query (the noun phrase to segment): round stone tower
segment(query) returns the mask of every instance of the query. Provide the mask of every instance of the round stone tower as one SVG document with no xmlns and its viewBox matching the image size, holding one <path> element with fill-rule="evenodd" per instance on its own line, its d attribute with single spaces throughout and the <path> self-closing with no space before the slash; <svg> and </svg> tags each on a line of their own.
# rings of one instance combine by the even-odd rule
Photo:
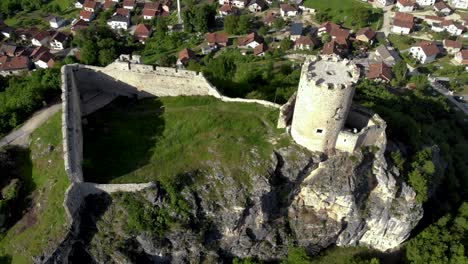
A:
<svg viewBox="0 0 468 264">
<path fill-rule="evenodd" d="M 359 75 L 359 71 L 356 65 L 347 60 L 342 60 L 336 56 L 312 56 L 308 58 L 303 65 L 300 79 L 291 127 L 291 135 L 296 142 L 310 150 L 315 151 L 327 152 L 334 149 L 338 135 L 343 128 L 352 102 L 352 98 L 354 94 L 354 84 L 358 81 Z"/>
</svg>

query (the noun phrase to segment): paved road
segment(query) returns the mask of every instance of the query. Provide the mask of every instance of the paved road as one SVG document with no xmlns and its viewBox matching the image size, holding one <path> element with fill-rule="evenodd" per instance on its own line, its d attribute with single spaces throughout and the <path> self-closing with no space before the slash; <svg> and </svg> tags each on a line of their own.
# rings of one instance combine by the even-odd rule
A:
<svg viewBox="0 0 468 264">
<path fill-rule="evenodd" d="M 13 131 L 9 134 L 0 140 L 0 147 L 7 145 L 16 145 L 27 146 L 29 139 L 29 135 L 36 129 L 48 120 L 54 114 L 61 110 L 61 102 L 52 105 L 37 112 L 19 128 Z"/>
<path fill-rule="evenodd" d="M 444 96 L 457 107 L 463 112 L 467 115 L 468 115 L 468 108 L 462 103 L 455 100 L 451 94 L 448 89 L 447 89 L 441 85 L 435 82 L 431 82 L 431 84 L 432 88 Z"/>
<path fill-rule="evenodd" d="M 393 6 L 394 5 L 390 5 L 390 6 L 383 7 L 384 12 L 383 15 L 384 16 L 382 28 L 379 31 L 384 33 L 385 36 L 388 36 L 391 30 L 391 18 L 393 13 L 391 10 Z"/>
</svg>

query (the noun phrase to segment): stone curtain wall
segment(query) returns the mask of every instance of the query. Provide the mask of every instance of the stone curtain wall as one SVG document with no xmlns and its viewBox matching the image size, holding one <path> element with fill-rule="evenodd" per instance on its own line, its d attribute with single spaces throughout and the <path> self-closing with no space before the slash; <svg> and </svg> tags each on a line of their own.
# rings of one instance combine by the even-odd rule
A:
<svg viewBox="0 0 468 264">
<path fill-rule="evenodd" d="M 72 183 L 77 182 L 82 182 L 83 180 L 82 166 L 83 156 L 83 139 L 81 119 L 81 104 L 79 91 L 74 74 L 74 71 L 78 70 L 78 65 L 68 65 L 61 68 L 62 88 L 62 126 L 63 146 L 65 169 L 69 178 Z"/>
</svg>

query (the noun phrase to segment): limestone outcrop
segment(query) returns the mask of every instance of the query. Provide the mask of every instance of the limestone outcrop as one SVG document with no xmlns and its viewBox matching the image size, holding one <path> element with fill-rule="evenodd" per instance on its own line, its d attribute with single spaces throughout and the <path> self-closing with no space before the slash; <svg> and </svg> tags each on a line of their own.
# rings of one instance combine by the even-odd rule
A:
<svg viewBox="0 0 468 264">
<path fill-rule="evenodd" d="M 180 192 L 190 207 L 190 221 L 179 228 L 169 230 L 161 237 L 145 231 L 136 235 L 127 233 L 117 225 L 104 224 L 114 222 L 113 213 L 104 213 L 97 225 L 98 232 L 87 250 L 98 263 L 108 263 L 116 259 L 144 259 L 149 262 L 196 263 L 206 259 L 217 260 L 235 257 L 245 258 L 250 257 L 268 261 L 280 260 L 286 256 L 289 244 L 303 245 L 312 255 L 331 245 L 361 245 L 384 251 L 399 246 L 409 235 L 422 216 L 422 207 L 415 201 L 415 192 L 399 178 L 398 170 L 385 160 L 385 134 L 375 147 L 364 148 L 353 153 L 338 152 L 328 157 L 323 154 L 313 153 L 294 145 L 277 150 L 271 158 L 268 172 L 262 173 L 251 172 L 250 184 L 239 185 L 229 173 L 223 172 L 221 165 L 212 164 L 212 170 L 193 173 L 190 177 L 202 177 L 211 184 L 188 185 Z M 158 208 L 170 208 L 167 195 L 161 186 L 154 186 L 141 192 L 142 197 Z M 119 249 L 104 249 L 101 234 L 115 234 L 112 239 L 125 241 L 124 252 Z M 106 211 L 113 212 L 120 211 L 118 203 L 113 203 Z"/>
</svg>

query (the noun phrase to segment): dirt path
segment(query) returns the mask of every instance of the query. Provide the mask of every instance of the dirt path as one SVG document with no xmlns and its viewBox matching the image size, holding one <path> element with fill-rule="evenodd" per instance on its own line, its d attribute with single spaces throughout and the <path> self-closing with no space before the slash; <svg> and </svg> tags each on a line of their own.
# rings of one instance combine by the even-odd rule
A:
<svg viewBox="0 0 468 264">
<path fill-rule="evenodd" d="M 38 111 L 20 127 L 15 130 L 11 132 L 6 136 L 0 140 L 0 147 L 7 145 L 17 145 L 26 146 L 29 140 L 29 136 L 34 130 L 40 126 L 46 121 L 53 115 L 58 112 L 61 108 L 61 101 L 48 107 Z"/>
</svg>

